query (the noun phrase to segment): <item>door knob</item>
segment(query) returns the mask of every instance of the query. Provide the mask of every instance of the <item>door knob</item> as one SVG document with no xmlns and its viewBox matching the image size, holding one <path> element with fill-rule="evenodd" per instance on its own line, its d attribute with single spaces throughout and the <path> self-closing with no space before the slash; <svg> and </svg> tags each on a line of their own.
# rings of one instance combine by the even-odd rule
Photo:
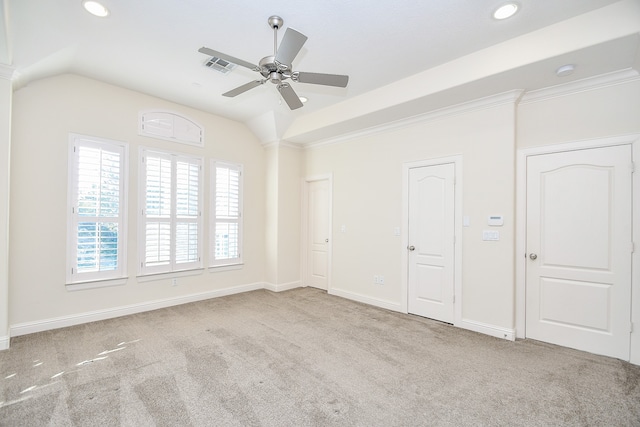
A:
<svg viewBox="0 0 640 427">
<path fill-rule="evenodd" d="M 532 260 L 536 260 L 537 258 L 537 254 L 533 253 L 532 252 L 529 256 L 530 259 Z"/>
<path fill-rule="evenodd" d="M 409 251 L 413 251 L 415 250 L 415 246 L 411 245 L 412 246 L 408 246 L 407 248 Z"/>
<path fill-rule="evenodd" d="M 328 243 L 329 241 L 328 237 L 326 240 L 325 238 L 325 243 Z"/>
</svg>

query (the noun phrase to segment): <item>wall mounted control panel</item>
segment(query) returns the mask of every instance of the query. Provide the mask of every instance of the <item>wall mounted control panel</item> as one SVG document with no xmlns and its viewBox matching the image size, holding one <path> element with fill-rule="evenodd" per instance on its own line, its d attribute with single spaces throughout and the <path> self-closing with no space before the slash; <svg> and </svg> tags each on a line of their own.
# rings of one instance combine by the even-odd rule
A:
<svg viewBox="0 0 640 427">
<path fill-rule="evenodd" d="M 504 219 L 502 215 L 490 215 L 488 218 L 488 225 L 491 226 L 503 226 L 504 222 Z"/>
</svg>

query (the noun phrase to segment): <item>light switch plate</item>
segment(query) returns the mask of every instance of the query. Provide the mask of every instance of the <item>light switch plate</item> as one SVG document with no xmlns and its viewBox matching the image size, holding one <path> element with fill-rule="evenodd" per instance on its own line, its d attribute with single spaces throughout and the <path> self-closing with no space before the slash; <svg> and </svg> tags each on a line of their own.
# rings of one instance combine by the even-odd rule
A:
<svg viewBox="0 0 640 427">
<path fill-rule="evenodd" d="M 482 238 L 483 236 L 483 241 L 498 241 L 500 240 L 500 236 L 498 231 L 488 230 L 484 230 L 483 233 Z"/>
</svg>

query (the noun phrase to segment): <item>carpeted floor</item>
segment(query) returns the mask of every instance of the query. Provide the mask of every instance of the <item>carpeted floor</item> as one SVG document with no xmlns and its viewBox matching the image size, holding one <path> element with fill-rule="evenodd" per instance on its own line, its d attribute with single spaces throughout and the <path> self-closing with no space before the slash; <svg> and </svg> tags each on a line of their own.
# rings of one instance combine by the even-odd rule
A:
<svg viewBox="0 0 640 427">
<path fill-rule="evenodd" d="M 309 287 L 280 293 L 256 291 L 11 339 L 11 349 L 0 353 L 0 425 L 5 426 L 493 426 L 640 426 L 640 366 L 529 340 L 508 342 L 422 318 L 395 313 L 343 299 Z"/>
</svg>

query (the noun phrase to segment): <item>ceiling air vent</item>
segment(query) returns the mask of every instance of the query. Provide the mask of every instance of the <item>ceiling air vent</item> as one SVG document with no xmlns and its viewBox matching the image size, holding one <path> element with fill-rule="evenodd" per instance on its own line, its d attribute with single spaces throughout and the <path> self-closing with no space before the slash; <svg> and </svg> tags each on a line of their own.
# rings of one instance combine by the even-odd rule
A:
<svg viewBox="0 0 640 427">
<path fill-rule="evenodd" d="M 209 60 L 205 62 L 205 66 L 209 68 L 213 69 L 221 73 L 226 74 L 233 70 L 236 66 L 236 64 L 226 61 L 223 59 L 213 56 Z"/>
</svg>

